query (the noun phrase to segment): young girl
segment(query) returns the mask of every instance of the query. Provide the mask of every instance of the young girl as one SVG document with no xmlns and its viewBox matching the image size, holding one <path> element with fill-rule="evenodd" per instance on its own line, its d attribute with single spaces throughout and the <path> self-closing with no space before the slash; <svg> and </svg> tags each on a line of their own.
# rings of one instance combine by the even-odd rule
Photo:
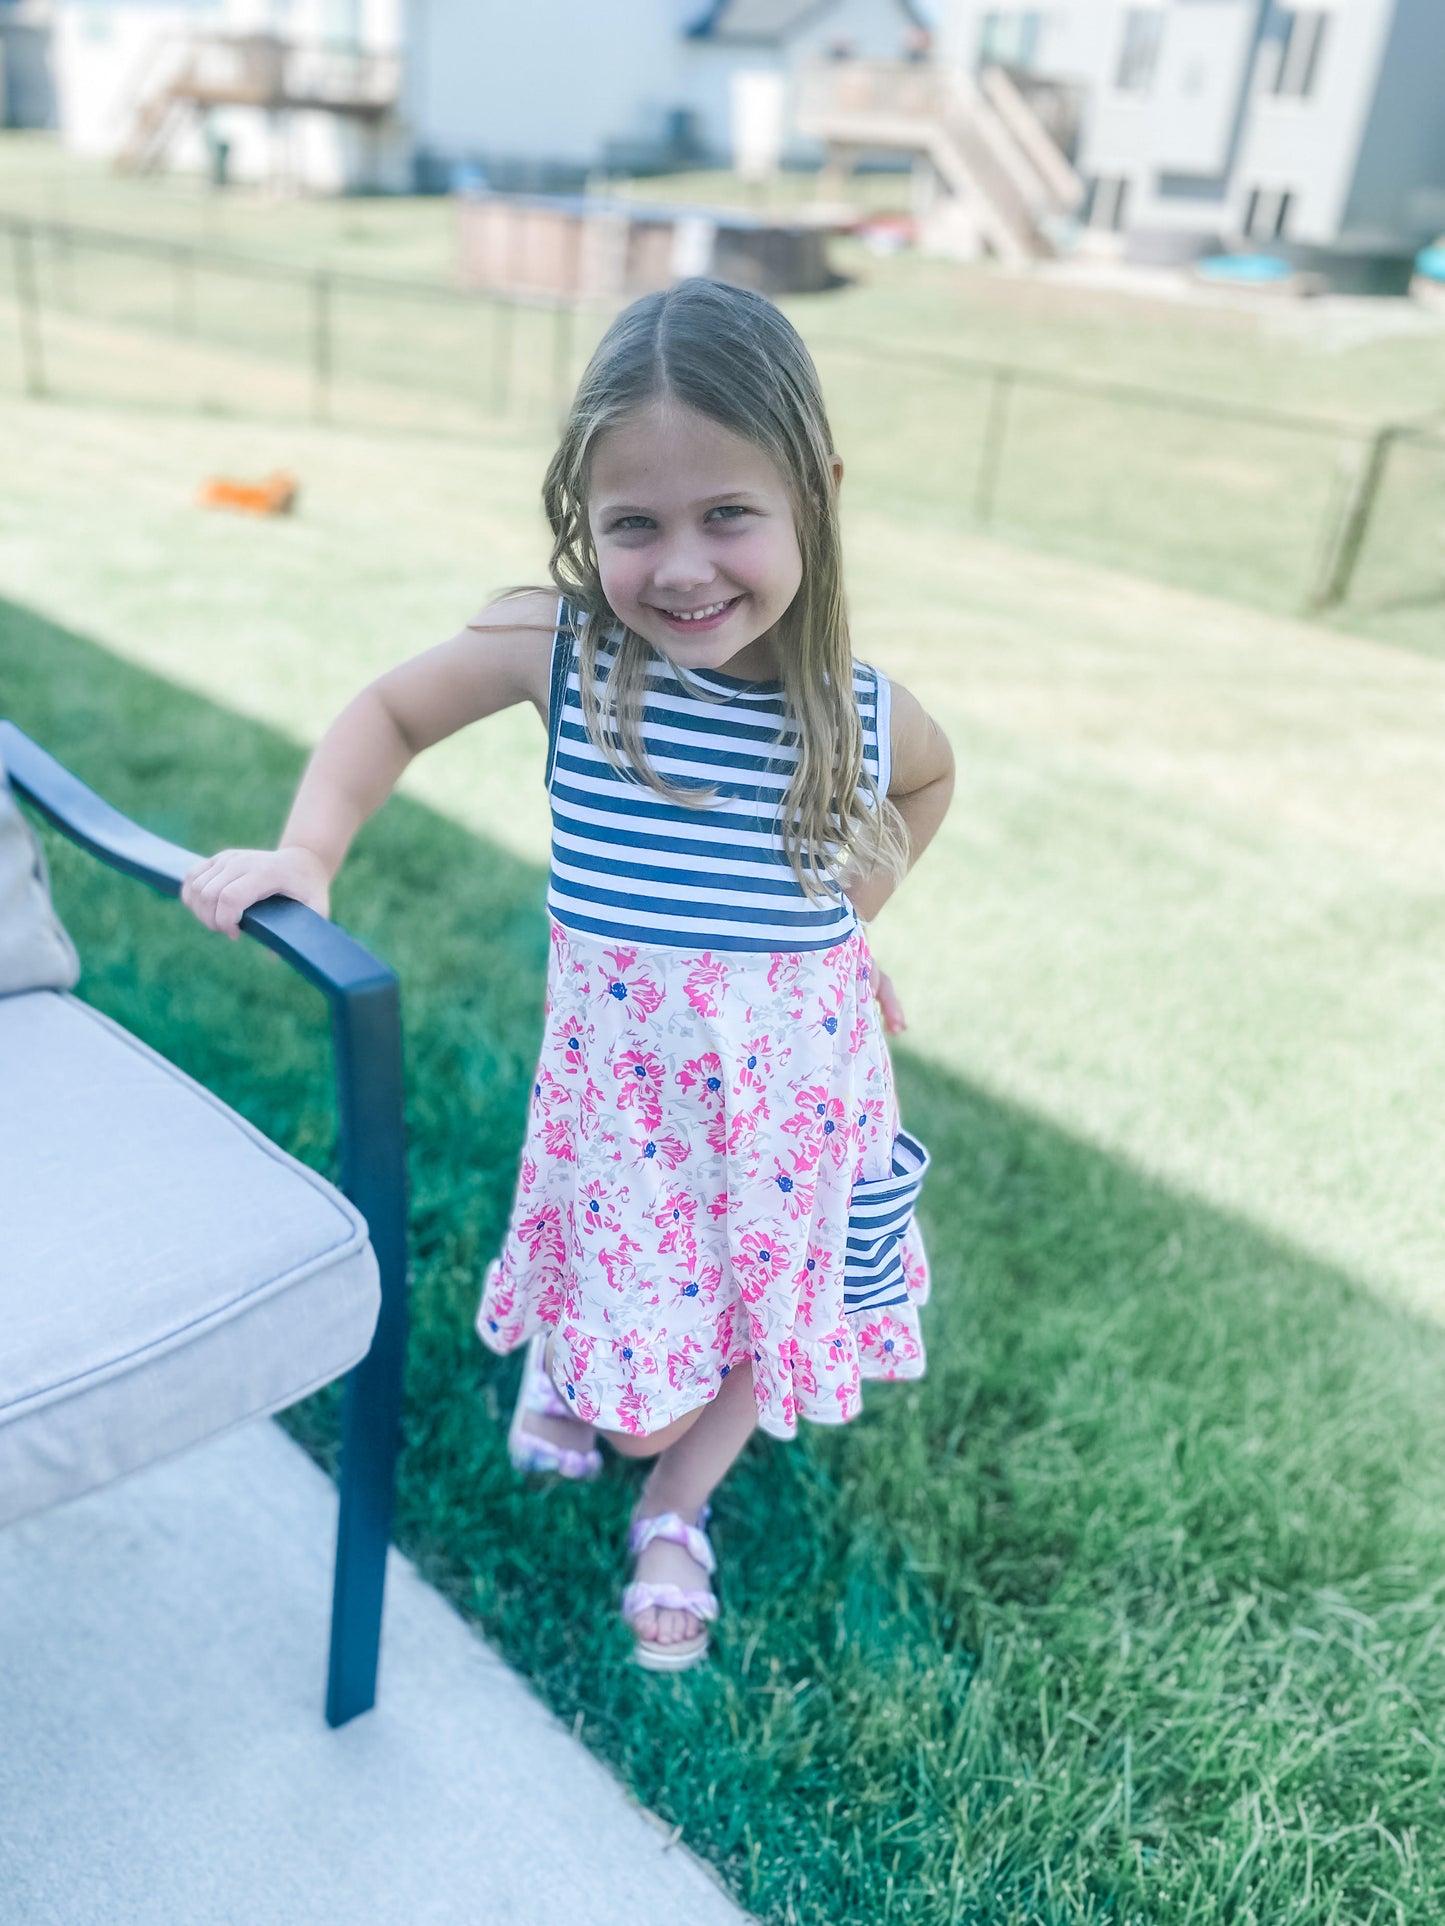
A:
<svg viewBox="0 0 1445 1926">
<path fill-rule="evenodd" d="M 552 934 L 545 1028 L 510 1229 L 483 1288 L 477 1332 L 495 1352 L 528 1346 L 508 1447 L 519 1468 L 595 1476 L 598 1430 L 620 1455 L 655 1459 L 630 1527 L 637 1572 L 622 1601 L 641 1664 L 677 1670 L 702 1658 L 716 1613 L 707 1501 L 754 1429 L 791 1439 L 801 1418 L 841 1424 L 860 1411 L 860 1379 L 919 1377 L 928 1271 L 911 1212 L 928 1158 L 899 1123 L 883 1030 L 903 1023 L 861 933 L 939 826 L 952 790 L 952 757 L 940 731 L 905 690 L 852 659 L 842 583 L 837 496 L 842 478 L 812 361 L 792 326 L 761 296 L 691 279 L 634 303 L 608 330 L 585 373 L 544 485 L 556 592 L 505 595 L 450 640 L 379 678 L 345 710 L 314 752 L 277 851 L 225 851 L 190 872 L 182 896 L 203 922 L 234 937 L 245 907 L 278 892 L 327 912 L 329 884 L 354 836 L 418 752 L 479 718 L 528 700 L 545 720 L 553 838 L 548 902 Z"/>
</svg>

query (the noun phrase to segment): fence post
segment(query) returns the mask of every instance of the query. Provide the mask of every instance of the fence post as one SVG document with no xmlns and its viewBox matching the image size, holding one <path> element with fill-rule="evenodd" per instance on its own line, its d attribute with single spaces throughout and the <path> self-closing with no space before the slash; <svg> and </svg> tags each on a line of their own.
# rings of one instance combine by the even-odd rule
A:
<svg viewBox="0 0 1445 1926">
<path fill-rule="evenodd" d="M 985 525 L 991 520 L 1006 431 L 1009 403 L 1014 382 L 1014 370 L 998 366 L 993 373 L 975 492 L 975 514 Z"/>
<path fill-rule="evenodd" d="M 50 231 L 52 246 L 51 251 L 56 287 L 56 304 L 67 307 L 73 312 L 77 310 L 76 287 L 70 230 L 65 223 L 51 225 Z"/>
<path fill-rule="evenodd" d="M 194 283 L 195 265 L 194 249 L 186 244 L 177 244 L 173 250 L 174 321 L 177 334 L 193 334 L 195 330 Z"/>
<path fill-rule="evenodd" d="M 33 398 L 43 397 L 46 393 L 39 301 L 35 274 L 32 232 L 27 222 L 11 222 L 12 244 L 18 318 L 26 391 Z"/>
<path fill-rule="evenodd" d="M 312 375 L 312 419 L 323 423 L 329 421 L 332 362 L 332 288 L 331 275 L 318 271 L 313 278 Z"/>
<path fill-rule="evenodd" d="M 555 410 L 560 418 L 565 410 L 570 394 L 570 373 L 572 360 L 574 308 L 572 298 L 563 295 L 554 309 L 554 328 L 553 385 Z"/>
<path fill-rule="evenodd" d="M 1331 541 L 1327 536 L 1318 579 L 1307 606 L 1313 611 L 1322 611 L 1346 600 L 1387 466 L 1389 453 L 1401 431 L 1397 424 L 1388 424 L 1376 431 L 1358 468 L 1338 521 L 1338 532 Z"/>
<path fill-rule="evenodd" d="M 494 310 L 493 335 L 493 413 L 499 417 L 506 412 L 509 400 L 513 334 L 515 325 L 515 301 L 509 301 L 499 291 Z"/>
</svg>

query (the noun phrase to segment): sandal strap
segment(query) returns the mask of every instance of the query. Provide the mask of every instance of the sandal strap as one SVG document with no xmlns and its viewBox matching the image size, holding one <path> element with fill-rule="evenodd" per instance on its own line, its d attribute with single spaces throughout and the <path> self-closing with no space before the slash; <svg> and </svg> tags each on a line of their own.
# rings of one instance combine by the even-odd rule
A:
<svg viewBox="0 0 1445 1926">
<path fill-rule="evenodd" d="M 699 1527 L 689 1524 L 678 1514 L 670 1512 L 632 1520 L 629 1530 L 629 1549 L 635 1557 L 656 1539 L 680 1545 L 705 1573 L 711 1575 L 716 1568 L 716 1558 L 707 1536 Z"/>
<path fill-rule="evenodd" d="M 595 1448 L 585 1451 L 557 1445 L 535 1434 L 525 1433 L 516 1441 L 512 1461 L 516 1470 L 542 1472 L 556 1471 L 564 1478 L 589 1481 L 602 1471 L 601 1452 Z"/>
<path fill-rule="evenodd" d="M 718 1600 L 710 1590 L 681 1588 L 674 1584 L 634 1581 L 625 1589 L 621 1607 L 621 1616 L 629 1623 L 645 1609 L 654 1608 L 682 1610 L 705 1622 L 718 1619 L 720 1609 Z"/>
</svg>

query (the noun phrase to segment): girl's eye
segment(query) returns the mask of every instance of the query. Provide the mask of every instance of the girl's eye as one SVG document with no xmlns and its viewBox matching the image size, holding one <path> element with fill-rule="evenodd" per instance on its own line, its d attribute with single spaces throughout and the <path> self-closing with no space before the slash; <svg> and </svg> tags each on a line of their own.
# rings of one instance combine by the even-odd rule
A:
<svg viewBox="0 0 1445 1926">
<path fill-rule="evenodd" d="M 630 514 L 618 518 L 611 526 L 610 532 L 635 532 L 653 527 L 651 518 L 637 514 Z M 718 506 L 710 511 L 708 518 L 721 517 L 730 521 L 749 514 L 749 509 L 739 504 Z"/>
</svg>

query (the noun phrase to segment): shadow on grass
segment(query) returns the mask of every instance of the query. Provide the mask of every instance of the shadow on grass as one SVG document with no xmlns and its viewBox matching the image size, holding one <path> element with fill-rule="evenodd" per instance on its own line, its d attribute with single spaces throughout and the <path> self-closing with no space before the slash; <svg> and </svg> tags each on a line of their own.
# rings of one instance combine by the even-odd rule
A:
<svg viewBox="0 0 1445 1926">
<path fill-rule="evenodd" d="M 716 1507 L 724 1617 L 713 1667 L 675 1680 L 637 1674 L 615 1619 L 625 1516 L 643 1466 L 612 1464 L 599 1487 L 522 1489 L 506 1465 L 504 1431 L 517 1365 L 482 1352 L 470 1330 L 481 1271 L 504 1227 L 536 1045 L 546 951 L 542 874 L 402 797 L 361 834 L 336 890 L 336 916 L 401 970 L 407 1036 L 414 1284 L 398 1541 L 620 1774 L 768 1921 L 1290 1921 L 1440 1916 L 1445 1900 L 1441 1845 L 1445 1471 L 1444 1334 L 1379 1305 L 1346 1276 L 903 1051 L 897 1063 L 905 1114 L 935 1151 L 924 1214 L 936 1264 L 928 1378 L 916 1386 L 870 1387 L 865 1416 L 842 1432 L 809 1428 L 792 1448 L 755 1438 Z M 58 904 L 86 963 L 81 994 L 144 1036 L 303 1158 L 332 1170 L 327 1034 L 322 1001 L 256 945 L 230 945 L 47 833 Z M 0 603 L 0 708 L 127 814 L 196 849 L 272 840 L 304 760 L 299 747 L 12 605 Z M 330 1464 L 339 1402 L 333 1388 L 287 1414 L 288 1429 Z"/>
</svg>

